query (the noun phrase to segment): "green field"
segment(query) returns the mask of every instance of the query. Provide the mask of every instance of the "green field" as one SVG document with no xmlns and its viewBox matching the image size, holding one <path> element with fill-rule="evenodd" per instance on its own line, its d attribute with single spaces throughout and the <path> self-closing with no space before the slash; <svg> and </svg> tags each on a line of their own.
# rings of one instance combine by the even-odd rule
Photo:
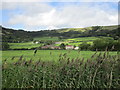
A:
<svg viewBox="0 0 120 90">
<path fill-rule="evenodd" d="M 58 41 L 58 37 L 35 37 L 34 40 L 47 40 Z"/>
<path fill-rule="evenodd" d="M 52 43 L 57 42 L 62 42 L 69 45 L 78 46 L 84 42 L 88 42 L 87 43 L 92 45 L 94 40 L 98 39 L 100 37 L 83 37 L 77 38 L 63 39 L 59 40 L 58 37 L 37 37 L 33 39 L 36 40 L 42 40 L 47 41 L 48 40 L 49 41 L 50 40 L 54 42 Z M 10 49 L 16 49 L 29 48 L 27 49 L 39 47 L 43 45 L 42 43 L 37 44 L 33 43 L 33 41 L 29 42 L 21 43 L 9 43 L 10 47 Z M 59 46 L 61 44 L 55 44 L 55 46 Z"/>
<path fill-rule="evenodd" d="M 3 60 L 7 59 L 10 60 L 11 63 L 11 58 L 15 57 L 15 60 L 19 59 L 22 54 L 24 58 L 24 59 L 28 60 L 32 59 L 33 60 L 38 60 L 40 59 L 44 61 L 52 60 L 53 61 L 57 61 L 59 59 L 59 55 L 62 54 L 62 55 L 66 53 L 67 53 L 67 57 L 72 58 L 70 59 L 74 58 L 78 58 L 76 57 L 88 59 L 89 58 L 96 52 L 92 51 L 79 51 L 81 52 L 74 50 L 38 50 L 36 56 L 34 56 L 34 50 L 7 50 L 9 51 L 5 51 L 1 52 L 3 53 L 2 59 L 3 57 Z M 86 43 L 92 44 L 93 40 L 99 39 L 96 37 L 83 37 L 81 38 L 76 38 L 66 39 L 62 39 L 61 41 L 63 40 L 63 43 L 70 45 L 75 45 L 77 46 L 83 42 L 88 42 Z M 27 49 L 39 47 L 43 45 L 44 44 L 36 44 L 31 41 L 32 42 L 20 43 L 9 43 L 11 49 L 16 49 L 29 48 Z M 58 37 L 36 37 L 38 38 L 34 38 L 34 40 L 51 40 L 55 42 L 58 40 Z M 115 52 L 110 52 L 111 55 L 115 55 L 117 53 Z M 56 46 L 58 46 L 61 44 L 56 44 Z"/>
<path fill-rule="evenodd" d="M 34 50 L 5 50 L 7 51 L 2 51 L 2 76 L 3 74 L 2 81 L 2 87 L 5 88 L 73 88 L 81 88 L 79 87 L 88 88 L 95 88 L 93 87 L 102 88 L 119 87 L 120 76 L 119 75 L 120 56 L 117 51 L 90 51 L 70 50 L 38 50 L 35 56 L 34 54 Z M 53 38 L 49 37 L 44 37 L 42 38 L 36 38 L 33 40 L 42 40 L 47 41 L 52 40 L 53 42 L 62 42 L 69 45 L 75 45 L 77 46 L 84 42 L 88 43 L 93 44 L 93 41 L 97 39 L 96 37 L 85 37 L 81 38 L 61 39 L 62 40 L 58 41 L 58 38 L 54 37 Z M 11 49 L 24 49 L 22 48 L 32 49 L 43 45 L 44 43 L 40 44 L 36 44 L 31 41 L 32 42 L 20 43 L 9 43 Z M 55 44 L 58 45 L 60 44 Z"/>
<path fill-rule="evenodd" d="M 88 42 L 87 43 L 92 45 L 94 40 L 98 39 L 98 37 L 82 37 L 78 38 L 73 38 L 67 39 L 63 39 L 63 43 L 70 45 L 72 45 L 75 46 L 73 45 L 78 46 L 84 42 Z M 61 44 L 56 44 L 56 46 L 59 46 Z"/>
<path fill-rule="evenodd" d="M 28 48 L 28 49 L 38 47 L 42 45 L 43 44 L 35 44 L 32 42 L 27 42 L 25 43 L 9 43 L 11 49 L 15 49 Z"/>
<path fill-rule="evenodd" d="M 66 41 L 87 41 L 99 39 L 96 37 L 80 37 L 82 38 L 78 38 L 66 39 Z"/>
<path fill-rule="evenodd" d="M 67 53 L 67 57 L 71 58 L 69 59 L 78 58 L 83 58 L 87 59 L 91 57 L 91 55 L 92 55 L 96 52 L 94 51 L 79 51 L 81 52 L 74 50 L 38 50 L 35 56 L 34 55 L 34 50 L 11 50 L 7 51 L 2 51 L 2 60 L 5 60 L 6 59 L 10 62 L 14 62 L 14 61 L 19 59 L 21 55 L 22 56 L 23 54 L 23 58 L 26 60 L 31 60 L 29 59 L 36 60 L 34 61 L 41 59 L 39 60 L 46 61 L 57 61 L 59 58 L 60 53 L 62 55 L 66 53 Z M 110 52 L 111 55 L 115 55 L 118 53 L 116 52 Z M 16 58 L 14 60 L 10 60 L 14 57 Z"/>
<path fill-rule="evenodd" d="M 77 46 L 83 43 L 83 42 L 87 42 L 89 44 L 93 44 L 93 40 L 99 39 L 96 37 L 85 37 L 77 38 L 65 39 L 59 40 L 58 37 L 37 37 L 33 39 L 36 40 L 43 40 L 47 41 L 48 40 L 52 40 L 54 42 L 58 42 L 59 41 L 69 45 L 73 45 Z M 10 49 L 17 49 L 28 48 L 28 49 L 42 46 L 43 44 L 38 43 L 40 44 L 36 44 L 31 41 L 32 42 L 18 43 L 9 43 L 10 47 Z M 59 46 L 61 44 L 55 44 L 55 46 Z"/>
</svg>

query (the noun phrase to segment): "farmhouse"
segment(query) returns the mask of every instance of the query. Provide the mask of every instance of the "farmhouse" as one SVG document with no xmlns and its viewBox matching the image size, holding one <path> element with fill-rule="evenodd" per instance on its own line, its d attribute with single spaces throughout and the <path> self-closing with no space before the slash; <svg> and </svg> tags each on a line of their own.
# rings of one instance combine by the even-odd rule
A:
<svg viewBox="0 0 120 90">
<path fill-rule="evenodd" d="M 70 45 L 66 45 L 65 48 L 65 49 L 69 50 L 67 49 L 74 49 L 74 46 Z"/>
<path fill-rule="evenodd" d="M 58 46 L 52 46 L 51 49 L 60 49 L 60 47 Z"/>
<path fill-rule="evenodd" d="M 48 49 L 50 47 L 44 46 L 42 46 L 41 49 Z"/>
</svg>

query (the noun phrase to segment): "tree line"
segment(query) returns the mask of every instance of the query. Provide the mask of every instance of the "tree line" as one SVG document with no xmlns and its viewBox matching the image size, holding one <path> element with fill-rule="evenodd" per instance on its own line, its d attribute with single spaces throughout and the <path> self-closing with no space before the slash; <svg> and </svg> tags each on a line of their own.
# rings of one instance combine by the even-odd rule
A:
<svg viewBox="0 0 120 90">
<path fill-rule="evenodd" d="M 116 40 L 112 39 L 114 38 L 107 37 L 103 37 L 105 38 L 100 38 L 96 40 L 93 41 L 93 45 L 89 44 L 85 42 L 83 42 L 83 43 L 79 45 L 79 48 L 82 50 L 91 50 L 96 51 L 94 50 L 102 51 L 107 50 L 105 49 L 112 51 L 120 51 L 120 39 Z"/>
</svg>

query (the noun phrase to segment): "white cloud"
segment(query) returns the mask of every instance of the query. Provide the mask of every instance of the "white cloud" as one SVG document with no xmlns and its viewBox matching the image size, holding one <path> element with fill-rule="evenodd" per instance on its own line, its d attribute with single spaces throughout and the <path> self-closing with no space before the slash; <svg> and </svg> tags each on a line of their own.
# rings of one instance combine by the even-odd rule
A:
<svg viewBox="0 0 120 90">
<path fill-rule="evenodd" d="M 1 0 L 4 2 L 119 2 L 119 0 Z"/>
<path fill-rule="evenodd" d="M 118 15 L 117 11 L 111 9 L 109 6 L 105 5 L 99 6 L 101 5 L 96 5 L 92 7 L 87 4 L 83 5 L 67 5 L 63 7 L 56 8 L 44 3 L 21 3 L 17 4 L 17 8 L 18 7 L 23 9 L 23 13 L 19 14 L 12 15 L 9 21 L 8 22 L 9 25 L 22 24 L 28 29 L 30 30 L 32 27 L 32 31 L 34 27 L 40 27 L 38 28 L 44 27 L 45 29 L 49 29 L 71 27 L 85 27 L 95 25 L 117 25 L 118 23 Z M 14 8 L 11 6 L 13 5 L 9 6 L 8 5 L 8 9 L 14 9 L 16 7 L 14 2 L 13 4 Z M 7 6 L 8 3 L 6 3 L 6 7 Z"/>
</svg>

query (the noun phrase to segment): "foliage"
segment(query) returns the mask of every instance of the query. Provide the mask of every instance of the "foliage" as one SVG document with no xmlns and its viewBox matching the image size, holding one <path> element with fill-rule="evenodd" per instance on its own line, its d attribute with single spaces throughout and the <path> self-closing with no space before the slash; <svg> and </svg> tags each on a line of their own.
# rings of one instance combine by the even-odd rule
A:
<svg viewBox="0 0 120 90">
<path fill-rule="evenodd" d="M 120 37 L 119 34 L 120 36 L 119 28 L 120 26 L 114 25 L 116 26 L 97 26 L 82 28 L 68 28 L 64 29 L 52 30 L 44 30 L 33 32 L 34 31 L 30 32 L 29 32 L 22 30 L 18 30 L 10 29 L 2 27 L 2 36 L 4 41 L 13 42 L 26 42 L 34 40 L 32 39 L 37 37 L 39 38 L 40 36 L 41 38 L 44 37 L 51 37 L 52 40 L 52 37 L 57 37 L 57 39 L 75 38 L 84 37 L 89 37 L 104 36 L 109 36 L 113 37 L 117 39 Z"/>
<path fill-rule="evenodd" d="M 83 42 L 83 43 L 79 45 L 80 50 L 89 50 L 90 44 L 87 44 L 87 42 Z"/>
<path fill-rule="evenodd" d="M 60 46 L 61 49 L 65 49 L 65 44 L 63 43 L 61 43 Z"/>
<path fill-rule="evenodd" d="M 112 56 L 108 54 L 110 53 L 106 51 L 107 52 L 97 54 L 97 52 L 96 52 L 86 61 L 84 61 L 84 58 L 75 58 L 71 59 L 68 57 L 66 57 L 67 53 L 61 54 L 59 57 L 59 61 L 55 63 L 56 62 L 50 61 L 45 61 L 39 60 L 35 62 L 31 59 L 28 61 L 25 60 L 23 56 L 20 56 L 18 60 L 14 63 L 8 63 L 7 59 L 3 62 L 2 67 L 2 87 L 5 88 L 120 88 L 120 71 L 119 73 L 120 67 L 120 56 L 118 55 L 120 54 Z M 14 60 L 14 58 L 10 59 L 13 60 Z"/>
<path fill-rule="evenodd" d="M 95 31 L 100 30 L 98 29 L 102 29 L 102 27 L 100 26 L 92 26 L 92 30 Z"/>
<path fill-rule="evenodd" d="M 30 36 L 29 32 L 22 30 L 16 30 L 2 27 L 2 41 L 5 42 L 13 43 L 26 42 L 34 40 L 32 39 L 34 38 Z"/>
<path fill-rule="evenodd" d="M 8 50 L 10 46 L 9 45 L 7 42 L 2 42 L 2 50 Z"/>
<path fill-rule="evenodd" d="M 110 50 L 120 50 L 119 45 L 120 47 L 120 41 L 118 39 L 117 41 L 111 38 L 102 38 L 98 39 L 94 41 L 93 42 L 93 47 L 94 49 L 103 50 L 107 49 Z"/>
</svg>

